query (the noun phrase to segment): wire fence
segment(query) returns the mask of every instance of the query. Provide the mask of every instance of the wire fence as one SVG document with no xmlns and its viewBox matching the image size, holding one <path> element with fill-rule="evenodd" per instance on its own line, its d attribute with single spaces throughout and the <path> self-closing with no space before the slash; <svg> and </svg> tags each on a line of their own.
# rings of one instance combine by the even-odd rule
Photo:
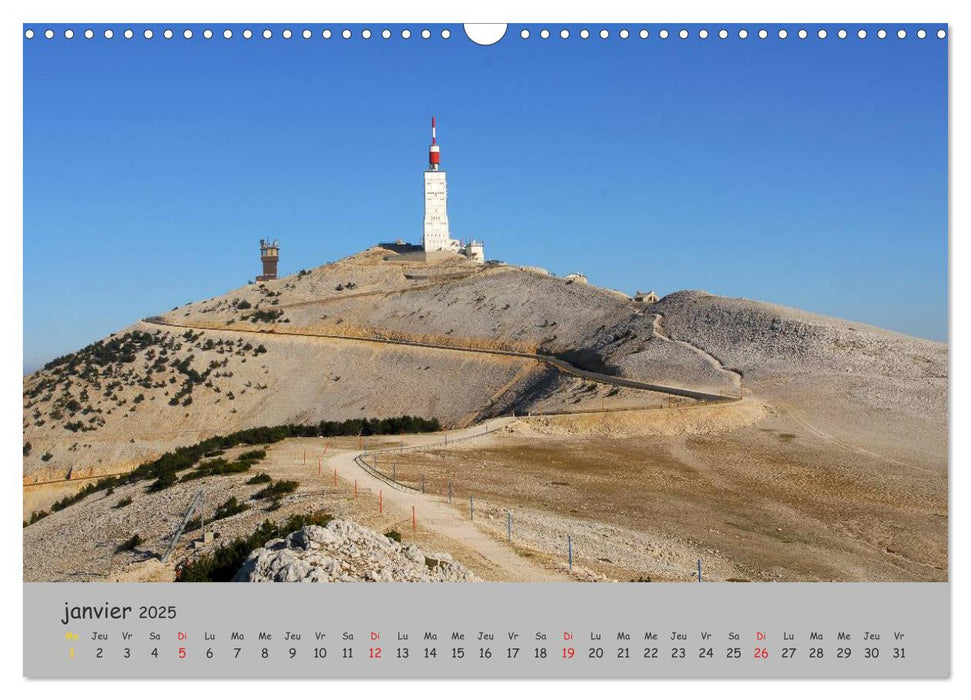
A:
<svg viewBox="0 0 971 700">
<path fill-rule="evenodd" d="M 410 493 L 424 493 L 424 488 L 419 488 L 408 485 L 381 471 L 378 467 L 378 460 L 381 455 L 396 454 L 436 450 L 454 444 L 484 437 L 499 430 L 505 425 L 501 422 L 498 426 L 494 423 L 490 426 L 483 426 L 482 431 L 460 437 L 449 438 L 447 432 L 443 440 L 425 444 L 406 446 L 390 447 L 363 451 L 355 457 L 354 462 L 369 474 L 392 487 L 398 490 Z M 373 458 L 373 464 L 367 461 L 368 456 Z"/>
<path fill-rule="evenodd" d="M 396 454 L 429 450 L 434 450 L 454 444 L 483 437 L 500 430 L 504 424 L 497 426 L 484 426 L 481 432 L 477 432 L 473 434 L 455 438 L 448 438 L 447 432 L 443 440 L 432 443 L 428 443 L 416 445 L 381 448 L 363 451 L 360 456 L 379 456 L 385 454 Z"/>
<path fill-rule="evenodd" d="M 421 490 L 398 481 L 391 477 L 383 473 L 374 465 L 369 464 L 364 458 L 363 454 L 356 456 L 354 462 L 367 473 L 395 489 L 406 492 L 416 494 L 421 493 Z"/>
<path fill-rule="evenodd" d="M 603 567 L 619 566 L 644 573 L 634 581 L 650 581 L 652 576 L 662 575 L 660 580 L 689 581 L 702 581 L 702 559 L 687 564 L 665 561 L 663 556 L 652 554 L 649 546 L 624 546 L 623 542 L 610 542 L 601 528 L 583 523 L 556 522 L 556 517 L 551 521 L 527 511 L 518 511 L 515 515 L 509 505 L 487 500 L 471 492 L 459 494 L 453 487 L 453 482 L 448 479 L 445 494 L 436 489 L 426 492 L 424 475 L 421 476 L 421 486 L 413 486 L 378 468 L 380 454 L 437 450 L 447 445 L 479 438 L 499 430 L 504 422 L 473 434 L 407 447 L 393 447 L 362 452 L 353 459 L 360 468 L 392 489 L 411 494 L 422 494 L 451 503 L 457 497 L 467 502 L 466 517 L 510 542 L 549 554 L 560 561 L 573 574 L 603 578 L 597 571 Z M 422 518 L 412 507 L 412 528 Z"/>
</svg>

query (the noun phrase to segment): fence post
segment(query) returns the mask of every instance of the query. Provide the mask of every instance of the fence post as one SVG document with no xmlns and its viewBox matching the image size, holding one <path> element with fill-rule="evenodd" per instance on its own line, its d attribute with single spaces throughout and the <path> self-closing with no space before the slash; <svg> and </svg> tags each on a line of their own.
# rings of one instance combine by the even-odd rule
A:
<svg viewBox="0 0 971 700">
<path fill-rule="evenodd" d="M 449 480 L 448 483 L 448 502 L 450 503 L 452 502 L 453 492 L 453 488 L 451 480 Z"/>
<path fill-rule="evenodd" d="M 474 499 L 473 495 L 470 494 L 470 519 L 474 521 Z"/>
<path fill-rule="evenodd" d="M 511 542 L 512 518 L 511 511 L 507 511 L 507 540 Z"/>
<path fill-rule="evenodd" d="M 357 499 L 358 495 L 358 488 L 357 479 L 355 479 L 354 484 L 354 499 Z"/>
<path fill-rule="evenodd" d="M 379 513 L 383 513 L 383 490 L 379 490 Z"/>
<path fill-rule="evenodd" d="M 572 536 L 568 535 L 568 555 L 569 569 L 572 573 L 573 565 L 573 555 Z"/>
</svg>

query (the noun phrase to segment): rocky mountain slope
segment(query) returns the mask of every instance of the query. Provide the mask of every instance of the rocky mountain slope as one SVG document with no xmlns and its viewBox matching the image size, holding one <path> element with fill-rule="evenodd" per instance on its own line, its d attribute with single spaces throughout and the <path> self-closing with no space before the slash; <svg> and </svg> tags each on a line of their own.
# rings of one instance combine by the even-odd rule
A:
<svg viewBox="0 0 971 700">
<path fill-rule="evenodd" d="M 349 520 L 337 519 L 324 526 L 307 526 L 252 552 L 235 577 L 234 581 L 255 582 L 468 582 L 478 580 L 466 567 L 454 562 L 445 554 L 427 555 L 413 544 L 404 545 Z"/>
<path fill-rule="evenodd" d="M 742 382 L 748 390 L 787 400 L 798 394 L 805 405 L 862 405 L 882 412 L 890 435 L 898 413 L 909 421 L 908 436 L 928 426 L 939 443 L 946 420 L 947 346 L 775 305 L 682 291 L 651 305 L 636 302 L 618 293 L 513 265 L 475 265 L 457 255 L 429 263 L 377 247 L 345 259 L 275 281 L 254 284 L 141 321 L 104 340 L 51 363 L 24 379 L 24 476 L 28 483 L 121 471 L 173 447 L 250 426 L 410 414 L 439 419 L 445 426 L 459 426 L 508 411 L 574 410 L 653 405 L 669 400 L 651 393 L 578 379 L 528 358 L 494 353 L 546 353 L 603 374 L 735 396 Z"/>
</svg>

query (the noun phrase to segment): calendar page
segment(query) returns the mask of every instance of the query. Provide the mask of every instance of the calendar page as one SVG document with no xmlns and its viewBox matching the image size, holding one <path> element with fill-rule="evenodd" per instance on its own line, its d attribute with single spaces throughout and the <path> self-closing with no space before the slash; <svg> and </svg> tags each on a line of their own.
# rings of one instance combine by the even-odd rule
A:
<svg viewBox="0 0 971 700">
<path fill-rule="evenodd" d="M 29 678 L 944 678 L 950 675 L 948 553 L 948 25 L 942 24 L 605 23 L 601 24 L 29 23 L 23 24 L 23 674 Z"/>
</svg>

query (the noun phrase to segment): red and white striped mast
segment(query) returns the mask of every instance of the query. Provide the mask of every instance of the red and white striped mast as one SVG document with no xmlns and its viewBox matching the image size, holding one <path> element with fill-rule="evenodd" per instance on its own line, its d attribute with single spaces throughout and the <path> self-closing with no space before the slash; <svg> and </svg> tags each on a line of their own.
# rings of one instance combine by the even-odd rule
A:
<svg viewBox="0 0 971 700">
<path fill-rule="evenodd" d="M 439 169 L 440 161 L 440 149 L 437 144 L 436 133 L 436 124 L 435 117 L 432 115 L 432 141 L 429 147 L 429 166 L 430 170 L 436 171 Z"/>
</svg>

